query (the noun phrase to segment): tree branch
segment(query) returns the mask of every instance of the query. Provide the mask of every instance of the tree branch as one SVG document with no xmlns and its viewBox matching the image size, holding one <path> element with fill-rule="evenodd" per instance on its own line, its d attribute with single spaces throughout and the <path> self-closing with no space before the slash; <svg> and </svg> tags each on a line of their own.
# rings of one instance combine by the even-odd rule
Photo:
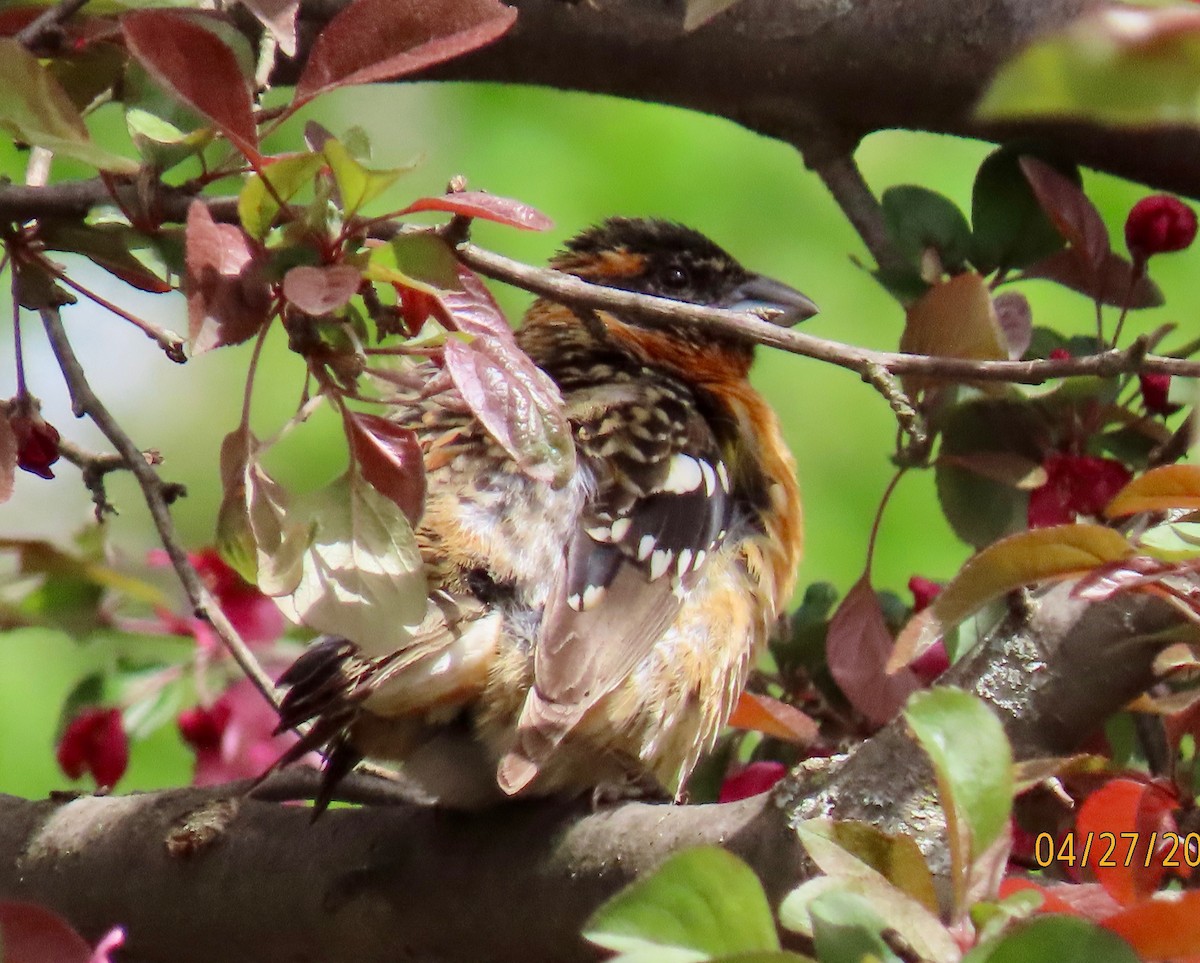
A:
<svg viewBox="0 0 1200 963">
<path fill-rule="evenodd" d="M 137 479 L 162 544 L 198 618 L 208 622 L 241 668 L 273 706 L 279 707 L 273 682 L 266 674 L 249 648 L 223 613 L 191 564 L 175 530 L 168 505 L 182 493 L 180 486 L 165 482 L 92 390 L 67 336 L 57 308 L 43 308 L 40 313 L 50 343 L 71 395 L 73 410 L 77 416 L 88 416 L 108 439 L 125 465 Z"/>
</svg>

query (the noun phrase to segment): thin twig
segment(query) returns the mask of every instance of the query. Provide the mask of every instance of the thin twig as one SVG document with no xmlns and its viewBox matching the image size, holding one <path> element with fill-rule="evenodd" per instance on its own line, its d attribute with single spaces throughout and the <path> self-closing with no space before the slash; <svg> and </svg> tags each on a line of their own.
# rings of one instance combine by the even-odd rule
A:
<svg viewBox="0 0 1200 963">
<path fill-rule="evenodd" d="M 458 257 L 467 266 L 492 279 L 499 280 L 568 305 L 631 313 L 651 322 L 686 324 L 739 335 L 755 342 L 846 368 L 864 376 L 873 364 L 896 376 L 916 375 L 943 380 L 980 381 L 1039 384 L 1050 379 L 1090 375 L 1104 377 L 1125 373 L 1158 372 L 1186 377 L 1200 377 L 1200 363 L 1144 354 L 1144 344 L 1135 343 L 1129 350 L 1111 350 L 1084 357 L 1022 361 L 978 360 L 878 351 L 812 336 L 738 312 L 690 304 L 593 284 L 563 272 L 530 266 L 467 243 L 456 248 Z"/>
<path fill-rule="evenodd" d="M 59 438 L 58 451 L 61 456 L 80 470 L 82 481 L 92 495 L 97 521 L 102 521 L 106 514 L 118 514 L 117 510 L 108 500 L 104 481 L 107 474 L 128 468 L 124 458 L 118 454 L 110 453 L 103 454 L 91 452 L 66 439 Z M 161 463 L 161 455 L 156 451 L 151 450 L 141 454 L 151 466 Z"/>
<path fill-rule="evenodd" d="M 815 157 L 808 163 L 821 179 L 847 218 L 858 233 L 881 270 L 899 270 L 907 267 L 907 262 L 896 248 L 885 222 L 882 208 L 862 176 L 851 151 L 843 151 Z"/>
<path fill-rule="evenodd" d="M 138 482 L 162 544 L 193 608 L 195 616 L 208 622 L 241 668 L 273 707 L 278 708 L 279 700 L 273 683 L 239 634 L 226 617 L 190 562 L 176 532 L 168 506 L 180 488 L 164 481 L 93 391 L 67 337 L 59 311 L 54 308 L 43 308 L 40 313 L 46 332 L 71 396 L 73 409 L 77 416 L 88 415 L 107 438 Z"/>
<path fill-rule="evenodd" d="M 13 37 L 17 42 L 28 48 L 33 48 L 44 39 L 49 36 L 84 6 L 89 0 L 63 0 L 59 3 L 47 9 Z"/>
</svg>

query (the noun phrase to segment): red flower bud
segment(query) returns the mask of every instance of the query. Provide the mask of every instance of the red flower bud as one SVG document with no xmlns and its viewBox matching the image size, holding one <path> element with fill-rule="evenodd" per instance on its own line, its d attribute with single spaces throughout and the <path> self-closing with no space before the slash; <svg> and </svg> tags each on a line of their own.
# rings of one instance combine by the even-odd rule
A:
<svg viewBox="0 0 1200 963">
<path fill-rule="evenodd" d="M 943 589 L 943 584 L 918 576 L 912 576 L 908 583 L 908 587 L 914 598 L 913 613 L 919 612 L 928 607 Z"/>
<path fill-rule="evenodd" d="M 1138 375 L 1142 397 L 1147 411 L 1152 414 L 1167 415 L 1180 411 L 1181 405 L 1170 403 L 1168 399 L 1171 376 L 1164 373 L 1144 373 Z"/>
<path fill-rule="evenodd" d="M 54 478 L 51 467 L 59 458 L 59 432 L 41 417 L 36 401 L 28 396 L 22 397 L 18 396 L 10 401 L 9 422 L 15 436 L 17 445 L 17 465 L 22 469 L 46 479 Z"/>
<path fill-rule="evenodd" d="M 1119 462 L 1111 459 L 1055 453 L 1047 457 L 1043 466 L 1047 474 L 1047 482 L 1031 492 L 1028 509 L 1028 526 L 1034 528 L 1074 522 L 1076 515 L 1097 516 L 1111 499 L 1132 477 L 1131 471 Z"/>
<path fill-rule="evenodd" d="M 112 787 L 125 772 L 129 759 L 129 746 L 120 711 L 114 708 L 89 707 L 81 711 L 64 730 L 56 751 L 56 757 L 61 769 L 70 779 L 78 779 L 86 772 L 90 773 L 100 788 Z"/>
<path fill-rule="evenodd" d="M 1142 261 L 1154 254 L 1183 250 L 1192 244 L 1197 231 L 1197 216 L 1193 210 L 1175 197 L 1167 195 L 1151 195 L 1137 202 L 1131 210 L 1125 224 L 1126 244 L 1135 261 Z"/>
<path fill-rule="evenodd" d="M 182 711 L 177 718 L 177 725 L 182 739 L 197 751 L 210 751 L 218 749 L 232 713 L 232 707 L 225 701 L 217 701 L 210 707 L 198 706 Z"/>
<path fill-rule="evenodd" d="M 1052 349 L 1049 355 L 1049 360 L 1069 360 L 1073 357 L 1068 349 L 1059 347 Z"/>
<path fill-rule="evenodd" d="M 719 792 L 718 802 L 723 803 L 744 799 L 767 791 L 786 774 L 787 769 L 782 763 L 771 761 L 759 761 L 750 763 L 725 779 Z"/>
<path fill-rule="evenodd" d="M 950 661 L 943 639 L 938 639 L 933 645 L 910 663 L 909 667 L 925 685 L 930 685 L 950 667 Z"/>
</svg>

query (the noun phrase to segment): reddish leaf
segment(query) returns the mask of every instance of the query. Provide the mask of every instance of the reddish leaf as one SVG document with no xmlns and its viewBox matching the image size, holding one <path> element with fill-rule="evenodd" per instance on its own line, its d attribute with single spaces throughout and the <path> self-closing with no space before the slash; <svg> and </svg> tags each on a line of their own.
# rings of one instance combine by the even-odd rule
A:
<svg viewBox="0 0 1200 963">
<path fill-rule="evenodd" d="M 307 314 L 318 316 L 327 314 L 347 304 L 357 291 L 362 280 L 360 269 L 348 265 L 332 265 L 323 267 L 299 266 L 288 271 L 283 280 L 283 294 L 289 302 Z"/>
<path fill-rule="evenodd" d="M 465 266 L 458 264 L 456 270 L 461 290 L 439 290 L 436 296 L 450 316 L 450 320 L 456 329 L 470 335 L 489 335 L 505 340 L 512 338 L 511 329 L 497 303 L 479 276 Z"/>
<path fill-rule="evenodd" d="M 1107 518 L 1117 518 L 1141 512 L 1156 512 L 1183 509 L 1191 511 L 1200 510 L 1200 465 L 1166 465 L 1150 470 L 1132 481 L 1120 491 L 1104 509 Z"/>
<path fill-rule="evenodd" d="M 1020 277 L 1024 279 L 1042 279 L 1052 281 L 1107 305 L 1118 307 L 1126 306 L 1133 310 L 1158 306 L 1163 303 L 1163 296 L 1157 285 L 1145 274 L 1138 275 L 1135 281 L 1132 264 L 1113 252 L 1107 252 L 1098 269 L 1085 262 L 1080 254 L 1073 248 L 1057 252 L 1027 268 Z"/>
<path fill-rule="evenodd" d="M 483 335 L 466 344 L 454 337 L 447 341 L 444 351 L 446 369 L 467 404 L 488 431 L 530 477 L 558 486 L 566 484 L 574 474 L 576 459 L 570 428 L 562 409 L 562 400 L 556 385 L 516 345 L 509 333 L 506 338 Z"/>
<path fill-rule="evenodd" d="M 63 222 L 42 223 L 39 235 L 49 250 L 79 253 L 133 287 L 152 293 L 167 293 L 173 288 L 138 259 L 129 248 L 138 236 L 135 231 L 124 225 L 113 223 L 90 224 L 85 227 Z"/>
<path fill-rule="evenodd" d="M 6 502 L 11 496 L 13 491 L 17 461 L 17 439 L 7 417 L 0 417 L 0 504 Z"/>
<path fill-rule="evenodd" d="M 1144 584 L 1147 578 L 1170 572 L 1174 566 L 1146 556 L 1137 556 L 1126 560 L 1107 563 L 1096 568 L 1083 576 L 1070 592 L 1072 596 L 1093 601 L 1104 601 L 1124 590 Z"/>
<path fill-rule="evenodd" d="M 1115 778 L 1089 796 L 1081 808 L 1075 825 L 1076 853 L 1083 859 L 1083 846 L 1090 843 L 1090 853 L 1084 866 L 1092 870 L 1096 878 L 1113 898 L 1124 905 L 1129 905 L 1155 892 L 1167 871 L 1162 859 L 1172 845 L 1165 834 L 1173 833 L 1176 827 L 1173 814 L 1180 803 L 1173 792 L 1151 783 L 1125 778 Z M 1113 839 L 1113 849 L 1105 860 L 1108 839 Z M 1149 852 L 1153 839 L 1155 851 Z"/>
<path fill-rule="evenodd" d="M 1110 250 L 1110 245 L 1107 230 L 1098 211 L 1079 186 L 1048 164 L 1033 157 L 1021 157 L 1019 163 L 1040 204 L 1060 233 L 1094 270 L 1101 269 Z"/>
<path fill-rule="evenodd" d="M 758 795 L 771 789 L 787 772 L 787 768 L 781 763 L 774 761 L 757 761 L 748 764 L 727 777 L 721 784 L 717 802 L 722 803 L 732 802 Z"/>
<path fill-rule="evenodd" d="M 742 729 L 760 732 L 799 745 L 810 745 L 818 736 L 818 726 L 810 716 L 795 707 L 768 696 L 750 692 L 743 692 L 738 701 L 728 721 L 728 725 Z"/>
<path fill-rule="evenodd" d="M 400 212 L 400 215 L 422 211 L 441 211 L 472 218 L 482 218 L 525 230 L 546 230 L 553 227 L 553 221 L 531 206 L 519 201 L 479 191 L 466 191 L 419 199 Z"/>
<path fill-rule="evenodd" d="M 1127 941 L 1142 959 L 1167 960 L 1195 959 L 1200 952 L 1200 928 L 1196 924 L 1200 909 L 1200 892 L 1191 891 L 1170 894 L 1169 898 L 1147 900 L 1103 921 L 1105 927 Z"/>
<path fill-rule="evenodd" d="M 248 236 L 236 226 L 215 223 L 205 204 L 195 200 L 189 209 L 185 235 L 186 247 L 186 284 L 189 320 L 189 336 L 193 356 L 220 346 L 242 343 L 254 335 L 268 319 L 270 293 L 263 276 L 256 249 Z"/>
<path fill-rule="evenodd" d="M 827 634 L 826 655 L 830 671 L 841 690 L 855 707 L 876 725 L 883 725 L 894 717 L 911 693 L 920 687 L 920 682 L 912 671 L 905 667 L 890 676 L 885 669 L 892 651 L 893 642 L 877 597 L 865 574 L 849 591 L 831 618 Z"/>
<path fill-rule="evenodd" d="M 129 50 L 154 78 L 191 107 L 206 117 L 256 166 L 260 163 L 257 128 L 254 119 L 251 92 L 233 51 L 214 34 L 184 14 L 163 10 L 144 10 L 127 13 L 122 19 L 122 28 Z"/>
<path fill-rule="evenodd" d="M 444 0 L 438 3 L 397 4 L 394 0 L 356 0 L 331 20 L 318 36 L 296 88 L 294 105 L 299 106 L 318 94 L 342 86 L 386 81 L 437 64 L 482 46 L 500 37 L 513 23 L 518 11 L 495 0 Z"/>
<path fill-rule="evenodd" d="M 997 896 L 1003 900 L 1016 893 L 1028 890 L 1035 890 L 1043 896 L 1044 901 L 1039 910 L 1044 913 L 1060 913 L 1078 916 L 1097 922 L 1104 921 L 1121 908 L 1099 884 L 1085 884 L 1063 883 L 1043 885 L 1021 877 L 1010 877 L 1001 881 Z"/>
<path fill-rule="evenodd" d="M 405 514 L 414 527 L 423 513 L 426 485 L 422 455 L 415 431 L 384 418 L 343 409 L 343 420 L 352 458 L 367 481 L 378 491 L 397 505 Z"/>
</svg>

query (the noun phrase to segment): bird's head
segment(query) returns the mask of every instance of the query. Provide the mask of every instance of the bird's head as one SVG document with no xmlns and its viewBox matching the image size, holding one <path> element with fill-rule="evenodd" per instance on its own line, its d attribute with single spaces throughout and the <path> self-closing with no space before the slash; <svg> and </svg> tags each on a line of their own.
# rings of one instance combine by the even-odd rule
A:
<svg viewBox="0 0 1200 963">
<path fill-rule="evenodd" d="M 554 267 L 597 284 L 702 305 L 746 312 L 787 327 L 816 314 L 817 307 L 809 298 L 785 284 L 747 270 L 736 259 L 700 232 L 673 222 L 615 217 L 574 237 L 551 263 Z M 746 339 L 685 322 L 664 324 L 603 312 L 599 315 L 611 337 L 649 359 L 696 375 L 712 365 L 733 375 L 748 368 L 753 345 Z"/>
</svg>

